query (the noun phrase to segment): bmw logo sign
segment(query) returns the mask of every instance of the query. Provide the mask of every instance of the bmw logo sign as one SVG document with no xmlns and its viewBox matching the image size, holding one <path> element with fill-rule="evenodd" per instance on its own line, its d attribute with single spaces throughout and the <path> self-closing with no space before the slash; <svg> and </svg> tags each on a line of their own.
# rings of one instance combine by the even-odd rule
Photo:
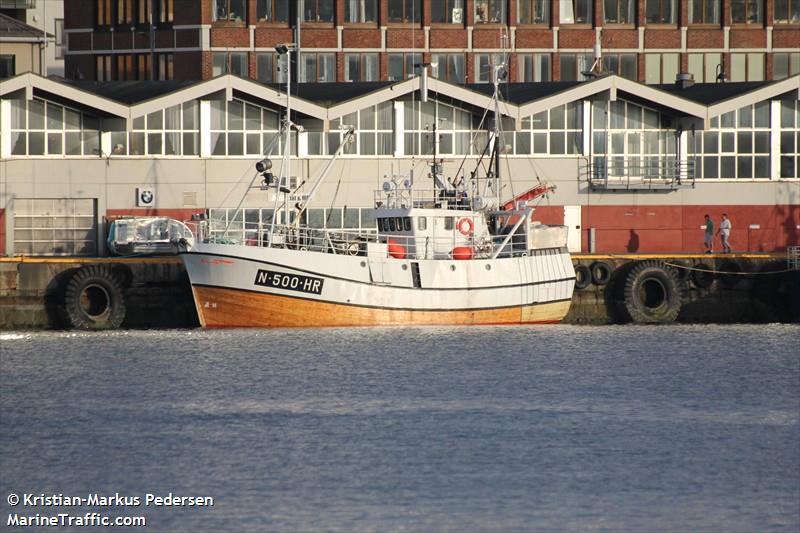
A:
<svg viewBox="0 0 800 533">
<path fill-rule="evenodd" d="M 137 188 L 137 207 L 150 207 L 154 206 L 155 200 L 155 191 L 151 188 Z"/>
</svg>

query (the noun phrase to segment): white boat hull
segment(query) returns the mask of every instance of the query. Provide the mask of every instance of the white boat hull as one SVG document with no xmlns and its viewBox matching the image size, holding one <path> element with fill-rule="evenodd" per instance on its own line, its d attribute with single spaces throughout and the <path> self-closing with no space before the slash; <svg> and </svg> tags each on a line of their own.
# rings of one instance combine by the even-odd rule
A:
<svg viewBox="0 0 800 533">
<path fill-rule="evenodd" d="M 561 321 L 568 311 L 574 286 L 574 272 L 568 252 L 563 248 L 540 250 L 527 256 L 496 259 L 448 260 L 419 260 L 347 255 L 264 247 L 203 243 L 182 254 L 190 279 L 201 324 L 206 327 L 297 327 L 330 326 L 554 323 Z"/>
</svg>

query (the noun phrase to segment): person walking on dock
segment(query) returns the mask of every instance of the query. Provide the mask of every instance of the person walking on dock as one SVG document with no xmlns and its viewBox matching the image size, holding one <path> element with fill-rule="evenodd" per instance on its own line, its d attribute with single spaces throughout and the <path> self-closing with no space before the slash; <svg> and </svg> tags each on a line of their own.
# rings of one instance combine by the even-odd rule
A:
<svg viewBox="0 0 800 533">
<path fill-rule="evenodd" d="M 723 213 L 718 232 L 721 238 L 721 242 L 723 249 L 723 253 L 731 253 L 731 248 L 729 244 L 729 240 L 731 229 L 731 221 L 727 218 L 727 214 Z"/>
<path fill-rule="evenodd" d="M 705 232 L 704 237 L 705 253 L 712 253 L 713 251 L 714 224 L 709 214 L 705 214 Z"/>
</svg>

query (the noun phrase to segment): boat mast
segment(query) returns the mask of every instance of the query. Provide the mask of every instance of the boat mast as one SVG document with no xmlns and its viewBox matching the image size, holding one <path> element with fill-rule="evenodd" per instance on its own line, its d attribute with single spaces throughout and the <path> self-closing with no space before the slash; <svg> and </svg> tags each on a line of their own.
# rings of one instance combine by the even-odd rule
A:
<svg viewBox="0 0 800 533">
<path fill-rule="evenodd" d="M 291 130 L 294 125 L 291 121 L 291 52 L 296 49 L 294 43 L 276 45 L 275 48 L 280 57 L 286 54 L 286 93 L 287 99 L 286 110 L 286 114 L 283 121 L 283 127 L 285 135 L 283 162 L 281 168 L 281 173 L 275 185 L 275 197 L 270 232 L 269 246 L 272 247 L 274 239 L 275 223 L 278 213 L 278 203 L 279 193 L 288 188 L 290 172 L 291 156 Z M 287 225 L 288 223 L 288 211 L 287 213 Z"/>
</svg>

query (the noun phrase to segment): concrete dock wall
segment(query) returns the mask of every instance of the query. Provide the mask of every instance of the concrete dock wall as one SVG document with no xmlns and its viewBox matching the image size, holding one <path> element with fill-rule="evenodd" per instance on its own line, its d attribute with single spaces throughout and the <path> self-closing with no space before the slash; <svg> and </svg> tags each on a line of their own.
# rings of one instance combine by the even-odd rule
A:
<svg viewBox="0 0 800 533">
<path fill-rule="evenodd" d="M 607 270 L 607 279 L 585 281 L 585 287 L 576 289 L 566 323 L 577 324 L 607 324 L 630 322 L 632 317 L 625 311 L 626 287 L 630 287 L 632 271 L 644 262 L 653 263 L 672 270 L 679 289 L 680 309 L 674 321 L 685 323 L 789 322 L 800 321 L 800 271 L 787 271 L 786 255 L 780 254 L 694 255 L 584 255 L 572 256 L 575 267 L 596 274 Z M 131 259 L 109 258 L 22 258 L 0 260 L 0 329 L 57 329 L 71 326 L 64 309 L 65 291 L 70 279 L 82 268 L 92 265 L 101 265 L 111 271 L 120 280 L 127 310 L 121 328 L 191 328 L 199 325 L 187 275 L 178 257 L 152 257 Z"/>
</svg>

